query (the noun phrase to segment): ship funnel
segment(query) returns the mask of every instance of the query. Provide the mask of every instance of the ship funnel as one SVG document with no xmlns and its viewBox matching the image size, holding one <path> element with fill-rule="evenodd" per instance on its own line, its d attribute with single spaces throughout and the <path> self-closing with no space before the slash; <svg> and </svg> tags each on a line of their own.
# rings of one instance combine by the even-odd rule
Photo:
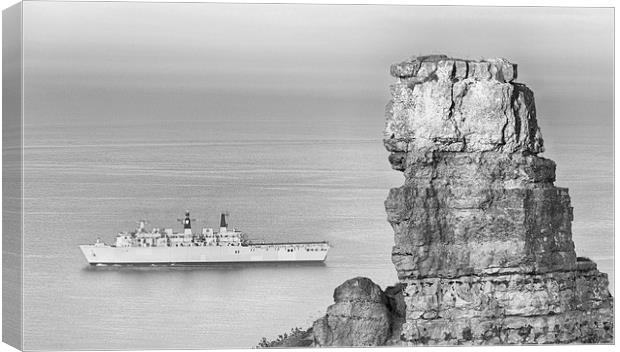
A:
<svg viewBox="0 0 620 352">
<path fill-rule="evenodd" d="M 220 229 L 221 228 L 227 228 L 226 214 L 225 213 L 221 213 Z"/>
<path fill-rule="evenodd" d="M 186 235 L 190 235 L 192 234 L 191 227 L 192 229 L 191 223 L 192 221 L 196 221 L 196 219 L 192 219 L 191 220 L 189 211 L 186 211 L 185 214 L 185 218 L 183 219 L 178 219 L 176 220 L 183 223 L 184 233 Z"/>
</svg>

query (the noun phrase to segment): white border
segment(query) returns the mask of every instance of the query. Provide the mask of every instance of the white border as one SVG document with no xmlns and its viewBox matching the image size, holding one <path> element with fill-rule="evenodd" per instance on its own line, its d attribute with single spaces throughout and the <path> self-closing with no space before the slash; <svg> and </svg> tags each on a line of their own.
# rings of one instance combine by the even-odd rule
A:
<svg viewBox="0 0 620 352">
<path fill-rule="evenodd" d="M 611 0 L 592 0 L 588 1 L 580 0 L 524 0 L 520 1 L 510 0 L 501 1 L 483 0 L 470 1 L 462 0 L 440 0 L 431 2 L 420 0 L 412 0 L 406 1 L 400 0 L 357 0 L 353 1 L 341 0 L 334 1 L 324 0 L 308 0 L 304 1 L 296 0 L 281 1 L 263 0 L 229 1 L 231 0 L 209 1 L 152 0 L 133 0 L 133 2 L 171 2 L 175 3 L 200 2 L 233 3 L 266 3 L 275 4 L 280 3 L 303 4 L 357 4 L 380 5 L 428 5 L 437 6 L 466 5 L 471 6 L 520 7 L 605 7 L 614 8 L 614 32 L 618 25 L 618 19 L 615 15 L 615 10 L 618 2 Z M 476 347 L 416 347 L 433 352 L 487 351 L 492 352 L 499 348 L 503 350 L 519 351 L 522 349 L 540 351 L 576 352 L 591 351 L 610 351 L 616 348 L 612 345 L 556 345 L 546 346 L 498 346 Z M 614 72 L 614 216 L 614 233 L 615 235 L 619 210 L 619 191 L 615 185 L 620 174 L 620 167 L 618 161 L 618 152 L 620 144 L 616 136 L 620 135 L 620 124 L 616 123 L 617 112 L 616 107 L 620 101 L 618 93 L 617 86 L 620 76 L 615 67 L 618 62 L 618 37 L 614 34 L 614 55 L 615 59 Z M 378 351 L 380 348 L 346 348 L 347 352 Z M 3 10 L 18 2 L 14 0 L 0 0 L 0 8 Z M 390 352 L 404 351 L 411 352 L 413 348 L 389 347 Z M 0 351 L 17 351 L 17 350 L 1 342 Z M 614 259 L 618 249 L 619 241 L 614 241 Z M 615 273 L 619 273 L 619 261 L 614 260 Z M 618 318 L 616 314 L 615 319 L 615 329 L 617 334 L 618 324 Z M 299 351 L 299 349 L 278 349 L 282 351 Z M 106 0 L 105 2 L 128 2 L 117 0 Z M 81 0 L 85 2 L 104 2 L 95 0 Z M 247 351 L 247 349 L 239 350 L 232 349 L 223 351 Z M 166 350 L 175 352 L 188 350 Z M 3 157 L 0 152 L 0 163 Z M 2 137 L 0 133 L 0 146 Z M 57 0 L 45 0 L 49 2 Z M 2 201 L 0 197 L 0 209 Z M 0 36 L 2 31 L 0 25 Z"/>
</svg>

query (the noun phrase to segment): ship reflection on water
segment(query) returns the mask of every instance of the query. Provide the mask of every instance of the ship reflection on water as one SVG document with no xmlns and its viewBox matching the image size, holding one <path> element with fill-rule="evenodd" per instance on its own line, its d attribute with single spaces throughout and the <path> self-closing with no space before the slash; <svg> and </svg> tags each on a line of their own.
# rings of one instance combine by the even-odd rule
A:
<svg viewBox="0 0 620 352">
<path fill-rule="evenodd" d="M 316 261 L 312 262 L 308 261 L 301 262 L 255 262 L 223 263 L 200 263 L 192 264 L 190 263 L 176 264 L 106 264 L 88 265 L 83 267 L 81 271 L 88 272 L 111 271 L 131 273 L 134 272 L 166 272 L 189 271 L 224 271 L 249 270 L 261 268 L 267 268 L 276 270 L 297 269 L 302 269 L 305 267 L 327 267 L 326 263 L 322 261 Z"/>
</svg>

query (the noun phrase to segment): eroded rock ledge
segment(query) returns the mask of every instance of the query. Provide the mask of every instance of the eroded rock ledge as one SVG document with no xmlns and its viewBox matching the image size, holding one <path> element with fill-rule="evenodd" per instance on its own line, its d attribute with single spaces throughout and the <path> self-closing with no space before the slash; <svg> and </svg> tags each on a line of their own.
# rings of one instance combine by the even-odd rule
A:
<svg viewBox="0 0 620 352">
<path fill-rule="evenodd" d="M 409 345 L 443 344 L 521 344 L 526 343 L 613 342 L 613 300 L 608 290 L 607 275 L 597 271 L 595 263 L 577 259 L 571 233 L 572 209 L 567 189 L 555 187 L 555 162 L 538 156 L 543 150 L 543 141 L 537 122 L 533 93 L 524 85 L 516 83 L 516 66 L 504 59 L 477 61 L 454 59 L 441 55 L 415 58 L 392 66 L 391 73 L 398 81 L 391 87 L 392 99 L 387 107 L 384 144 L 390 153 L 389 160 L 393 168 L 404 173 L 404 185 L 391 190 L 385 205 L 396 238 L 392 256 L 400 281 L 405 285 L 406 320 L 402 330 L 402 339 Z"/>
</svg>

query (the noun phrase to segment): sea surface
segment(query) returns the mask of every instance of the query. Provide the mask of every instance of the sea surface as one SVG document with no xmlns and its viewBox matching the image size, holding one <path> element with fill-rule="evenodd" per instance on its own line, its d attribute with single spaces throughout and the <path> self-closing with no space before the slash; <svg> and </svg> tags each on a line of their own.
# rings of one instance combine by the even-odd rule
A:
<svg viewBox="0 0 620 352">
<path fill-rule="evenodd" d="M 357 276 L 367 276 L 384 288 L 398 281 L 389 256 L 394 239 L 382 204 L 390 187 L 402 185 L 403 175 L 390 169 L 381 141 L 380 120 L 374 137 L 361 139 L 352 126 L 321 125 L 322 135 L 311 121 L 295 135 L 278 135 L 278 128 L 287 121 L 269 121 L 237 129 L 227 134 L 209 130 L 209 126 L 183 122 L 121 122 L 84 125 L 59 121 L 26 125 L 25 152 L 25 253 L 24 310 L 25 349 L 54 349 L 252 348 L 263 336 L 272 339 L 294 327 L 308 328 L 331 305 L 333 289 L 345 280 Z M 117 232 L 134 229 L 137 219 L 147 219 L 152 227 L 173 227 L 186 209 L 191 211 L 196 231 L 203 226 L 217 227 L 221 210 L 231 213 L 229 223 L 255 239 L 274 241 L 328 240 L 332 246 L 325 264 L 273 264 L 219 265 L 196 267 L 89 267 L 77 246 L 93 242 L 98 237 L 112 243 Z M 592 258 L 613 281 L 613 198 L 612 151 L 609 141 L 601 142 L 600 138 L 564 141 L 561 129 L 551 126 L 547 155 L 558 163 L 558 186 L 569 187 L 575 212 L 573 231 L 578 254 Z"/>
</svg>

